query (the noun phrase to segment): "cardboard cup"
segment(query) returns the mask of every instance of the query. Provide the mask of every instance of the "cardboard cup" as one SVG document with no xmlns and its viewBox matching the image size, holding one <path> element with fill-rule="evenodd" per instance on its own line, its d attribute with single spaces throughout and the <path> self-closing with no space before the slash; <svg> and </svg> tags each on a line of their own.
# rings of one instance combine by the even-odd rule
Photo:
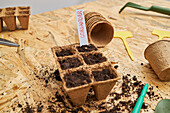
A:
<svg viewBox="0 0 170 113">
<path fill-rule="evenodd" d="M 145 57 L 149 62 L 151 66 L 160 79 L 161 80 L 166 81 L 170 81 L 170 56 L 169 58 L 170 52 L 170 40 L 162 40 L 158 41 L 149 45 L 145 50 L 144 55 Z"/>
<path fill-rule="evenodd" d="M 2 32 L 3 24 L 2 18 L 0 18 L 0 32 Z"/>
<path fill-rule="evenodd" d="M 100 19 L 102 20 L 95 20 L 89 23 L 88 26 L 89 31 L 92 27 L 93 26 L 98 23 L 104 22 L 107 23 L 107 21 Z"/>
<path fill-rule="evenodd" d="M 92 26 L 96 23 L 98 22 L 105 21 L 106 21 L 105 18 L 101 17 L 92 17 L 94 18 L 90 18 L 86 23 L 87 29 L 88 31 L 91 27 Z"/>
<path fill-rule="evenodd" d="M 88 30 L 90 30 L 93 25 L 97 23 L 102 21 L 105 22 L 107 22 L 105 20 L 101 19 L 93 19 L 93 21 L 88 22 L 87 25 L 86 25 Z"/>
<path fill-rule="evenodd" d="M 61 78 L 63 82 L 63 86 L 65 90 L 69 96 L 73 104 L 73 105 L 78 106 L 83 105 L 85 102 L 89 91 L 91 86 L 91 83 L 90 83 L 83 85 L 71 88 L 67 88 L 66 85 L 66 81 L 64 79 L 65 74 L 69 73 L 70 72 L 79 71 L 77 70 L 82 70 L 84 69 L 78 68 L 80 69 L 73 69 L 69 70 L 64 73 L 63 74 L 61 77 Z M 83 70 L 85 71 L 89 74 L 89 78 L 91 79 L 90 74 L 88 70 Z"/>
<path fill-rule="evenodd" d="M 103 16 L 99 13 L 95 12 L 87 12 L 89 13 L 85 13 L 85 18 L 91 17 L 97 15 Z"/>
<path fill-rule="evenodd" d="M 96 96 L 97 100 L 101 100 L 106 98 L 109 94 L 113 87 L 117 81 L 118 80 L 120 79 L 118 74 L 115 69 L 110 65 L 112 64 L 107 65 L 109 64 L 104 64 L 98 67 L 99 66 L 97 66 L 91 69 L 93 71 L 102 71 L 102 70 L 107 68 L 109 69 L 111 73 L 115 75 L 115 78 L 102 81 L 95 81 L 95 80 L 93 77 L 94 81 L 93 79 L 94 82 L 92 86 L 95 93 L 95 98 Z"/>
<path fill-rule="evenodd" d="M 89 28 L 88 33 L 89 40 L 98 47 L 104 47 L 112 40 L 114 31 L 112 26 L 109 22 L 105 21 L 100 21 L 102 22 L 98 22 L 94 24 L 93 25 L 93 26 Z"/>
<path fill-rule="evenodd" d="M 85 14 L 86 24 L 88 35 L 89 41 L 98 47 L 103 47 L 105 46 L 112 40 L 114 31 L 112 26 L 111 23 L 106 20 L 100 13 L 94 12 L 89 12 Z"/>
<path fill-rule="evenodd" d="M 100 14 L 89 14 L 91 15 L 87 15 L 86 14 L 85 19 L 87 22 L 90 18 L 97 17 L 101 17 L 105 18 Z"/>
<path fill-rule="evenodd" d="M 28 29 L 29 21 L 29 15 L 27 16 L 17 16 L 18 19 L 21 25 L 22 29 Z"/>
<path fill-rule="evenodd" d="M 16 16 L 5 16 L 7 17 L 3 17 L 3 20 L 7 26 L 10 31 L 12 31 L 16 29 Z"/>
</svg>

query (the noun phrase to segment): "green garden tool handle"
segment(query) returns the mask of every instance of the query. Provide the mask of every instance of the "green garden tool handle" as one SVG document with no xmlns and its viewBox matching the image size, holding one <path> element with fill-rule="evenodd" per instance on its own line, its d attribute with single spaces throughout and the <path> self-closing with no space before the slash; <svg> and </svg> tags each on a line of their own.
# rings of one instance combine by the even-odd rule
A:
<svg viewBox="0 0 170 113">
<path fill-rule="evenodd" d="M 147 11 L 153 11 L 158 13 L 167 14 L 165 15 L 170 15 L 170 8 L 166 8 L 157 6 L 152 6 L 149 8 L 143 6 L 130 2 L 126 3 L 120 10 L 119 13 L 121 13 L 126 7 L 130 7 L 142 10 Z"/>
<path fill-rule="evenodd" d="M 150 11 L 152 11 L 164 14 L 169 15 L 170 15 L 170 9 L 168 8 L 161 7 L 157 6 L 151 6 L 150 9 Z"/>
<path fill-rule="evenodd" d="M 140 110 L 143 104 L 144 98 L 147 92 L 148 87 L 150 86 L 147 84 L 149 83 L 145 84 L 144 88 L 142 90 L 141 94 L 138 99 L 132 112 L 133 113 L 140 113 Z"/>
</svg>

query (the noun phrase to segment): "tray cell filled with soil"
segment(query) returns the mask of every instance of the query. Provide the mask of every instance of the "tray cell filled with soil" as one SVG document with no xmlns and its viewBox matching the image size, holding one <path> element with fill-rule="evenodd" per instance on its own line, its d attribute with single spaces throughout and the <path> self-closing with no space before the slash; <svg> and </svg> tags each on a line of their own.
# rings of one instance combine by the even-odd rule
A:
<svg viewBox="0 0 170 113">
<path fill-rule="evenodd" d="M 61 47 L 56 47 L 52 48 L 53 54 L 54 56 L 59 57 L 70 56 L 76 54 L 76 50 L 75 50 L 74 46 L 63 46 Z"/>
<path fill-rule="evenodd" d="M 75 69 L 68 71 L 64 74 L 64 77 L 62 77 L 64 82 L 62 83 L 64 83 L 64 87 L 70 98 L 73 104 L 73 105 L 80 106 L 78 105 L 83 105 L 85 102 L 89 91 L 91 86 L 91 83 L 90 72 L 86 71 L 88 70 L 84 70 L 80 68 L 76 70 Z"/>
<path fill-rule="evenodd" d="M 69 57 L 62 59 L 58 59 L 58 61 L 62 70 L 70 69 L 71 68 L 75 68 L 80 66 L 84 64 L 83 63 L 80 58 L 76 57 Z"/>
<path fill-rule="evenodd" d="M 64 76 L 64 79 L 66 83 L 66 86 L 67 88 L 71 88 L 83 85 L 87 84 L 91 82 L 89 75 L 86 71 L 81 71 L 83 70 L 79 71 L 76 71 L 72 73 L 69 73 Z"/>
<path fill-rule="evenodd" d="M 101 66 L 97 66 L 91 69 L 91 75 L 94 80 L 93 89 L 95 93 L 95 97 L 99 100 L 104 99 L 108 96 L 113 87 L 119 78 L 119 77 L 116 71 L 111 65 L 112 64 L 104 64 Z"/>
<path fill-rule="evenodd" d="M 101 63 L 107 61 L 106 57 L 103 56 L 102 53 L 98 53 L 97 51 L 97 53 L 83 54 L 82 55 L 83 58 L 86 64 L 91 65 Z"/>
<path fill-rule="evenodd" d="M 79 52 L 86 52 L 97 51 L 97 49 L 94 45 L 90 44 L 91 45 L 84 45 L 80 47 L 81 46 L 78 46 L 76 47 Z"/>
<path fill-rule="evenodd" d="M 94 77 L 95 81 L 104 81 L 110 79 L 112 79 L 116 77 L 114 74 L 112 74 L 108 68 L 106 68 L 100 71 L 92 71 L 92 76 Z"/>
</svg>

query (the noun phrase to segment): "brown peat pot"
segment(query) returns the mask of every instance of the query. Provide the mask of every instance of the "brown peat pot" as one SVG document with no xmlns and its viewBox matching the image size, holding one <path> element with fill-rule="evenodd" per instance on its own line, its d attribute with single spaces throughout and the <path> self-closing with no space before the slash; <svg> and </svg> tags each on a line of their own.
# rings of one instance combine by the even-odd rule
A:
<svg viewBox="0 0 170 113">
<path fill-rule="evenodd" d="M 95 97 L 99 100 L 105 99 L 109 94 L 113 87 L 117 81 L 118 80 L 120 79 L 118 74 L 115 69 L 110 65 L 112 64 L 107 64 L 109 63 L 98 66 L 95 66 L 95 67 L 91 69 L 91 76 L 93 77 L 93 81 L 94 81 L 92 86 L 95 93 Z"/>
<path fill-rule="evenodd" d="M 145 57 L 148 61 L 153 69 L 160 79 L 161 80 L 166 81 L 170 81 L 170 40 L 160 40 L 156 42 L 151 44 L 146 48 L 144 53 Z"/>
</svg>

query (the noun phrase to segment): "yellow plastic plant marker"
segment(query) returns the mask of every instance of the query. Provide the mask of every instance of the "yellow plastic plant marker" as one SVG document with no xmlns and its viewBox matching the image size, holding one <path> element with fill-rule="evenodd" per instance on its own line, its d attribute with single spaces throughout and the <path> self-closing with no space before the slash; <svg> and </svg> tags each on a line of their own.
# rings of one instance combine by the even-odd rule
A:
<svg viewBox="0 0 170 113">
<path fill-rule="evenodd" d="M 162 40 L 164 38 L 170 38 L 170 32 L 168 31 L 160 30 L 154 29 L 152 33 L 154 35 L 156 35 L 160 38 L 157 40 Z"/>
<path fill-rule="evenodd" d="M 129 56 L 133 62 L 134 59 L 129 47 L 126 41 L 126 38 L 130 38 L 133 37 L 132 33 L 129 31 L 118 31 L 114 32 L 114 38 L 118 38 L 122 39 L 122 40 L 127 51 Z"/>
</svg>

